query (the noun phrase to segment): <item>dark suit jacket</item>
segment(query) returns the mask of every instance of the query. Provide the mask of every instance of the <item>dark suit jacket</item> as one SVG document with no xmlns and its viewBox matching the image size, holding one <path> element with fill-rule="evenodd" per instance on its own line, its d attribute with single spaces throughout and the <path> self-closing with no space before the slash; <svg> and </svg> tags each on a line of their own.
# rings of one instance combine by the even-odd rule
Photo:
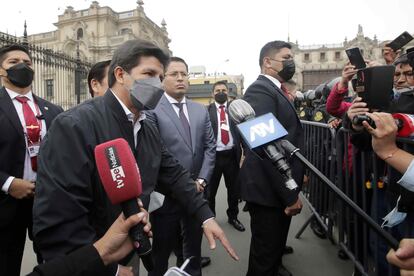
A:
<svg viewBox="0 0 414 276">
<path fill-rule="evenodd" d="M 233 138 L 233 141 L 235 149 L 235 156 L 238 164 L 240 163 L 241 155 L 242 155 L 241 144 L 241 138 L 236 126 L 229 116 L 228 115 L 229 121 L 229 126 L 231 134 Z M 212 125 L 215 139 L 217 140 L 218 136 L 218 123 L 217 110 L 215 105 L 215 101 L 208 106 L 209 115 L 210 113 L 211 125 Z M 229 103 L 228 103 L 226 108 L 226 112 L 229 105 Z"/>
<path fill-rule="evenodd" d="M 0 140 L 0 188 L 4 183 L 8 177 L 13 176 L 19 178 L 23 178 L 24 165 L 26 150 L 26 146 L 23 128 L 14 105 L 5 88 L 3 86 L 0 90 L 0 127 L 1 131 Z M 18 200 L 0 190 L 0 229 L 14 219 L 16 214 L 18 203 L 25 200 Z M 52 120 L 64 109 L 38 97 L 33 94 L 34 99 L 38 105 L 40 110 L 44 117 L 47 129 L 49 129 Z"/>
<path fill-rule="evenodd" d="M 51 261 L 44 264 L 39 265 L 35 267 L 32 273 L 28 274 L 28 276 L 61 276 L 102 275 L 105 271 L 106 268 L 103 262 L 96 249 L 91 245 L 87 245 L 65 256 L 58 257 Z"/>
<path fill-rule="evenodd" d="M 120 213 L 120 207 L 111 204 L 100 181 L 95 163 L 94 150 L 97 145 L 118 138 L 124 138 L 129 144 L 136 158 L 137 163 L 140 169 L 143 188 L 142 199 L 146 208 L 148 206 L 150 193 L 155 189 L 164 194 L 173 194 L 189 214 L 194 214 L 201 222 L 213 216 L 206 201 L 196 191 L 194 184 L 189 181 L 189 175 L 167 151 L 161 140 L 157 127 L 153 124 L 145 120 L 141 122 L 141 128 L 137 136 L 138 140 L 136 149 L 134 145 L 133 128 L 124 111 L 112 92 L 108 90 L 104 96 L 89 100 L 63 113 L 57 117 L 40 149 L 39 166 L 36 195 L 34 203 L 34 234 L 39 246 L 40 252 L 46 261 L 65 254 L 92 242 L 103 236 L 106 231 Z"/>
<path fill-rule="evenodd" d="M 245 151 L 246 156 L 240 172 L 242 198 L 246 201 L 266 206 L 284 208 L 293 204 L 297 199 L 298 191 L 291 191 L 284 186 L 282 178 L 270 161 L 266 159 L 262 160 L 250 150 Z M 271 111 L 289 133 L 284 139 L 290 140 L 297 148 L 303 149 L 304 141 L 303 131 L 300 121 L 292 104 L 279 88 L 266 77 L 261 75 L 246 91 L 243 98 L 253 107 L 257 116 L 263 115 Z M 303 181 L 303 166 L 296 158 L 291 161 L 292 175 L 300 187 Z"/>
<path fill-rule="evenodd" d="M 191 178 L 194 179 L 200 178 L 205 179 L 208 184 L 214 168 L 215 156 L 215 150 L 216 146 L 209 116 L 205 107 L 186 98 L 187 109 L 189 117 L 192 145 L 188 145 L 186 141 L 184 129 L 180 120 L 167 98 L 163 96 L 157 106 L 152 113 L 162 139 L 167 149 L 178 161 L 183 167 L 191 173 Z M 166 197 L 163 206 L 154 212 L 158 213 L 168 213 L 178 211 L 179 207 L 174 199 Z"/>
</svg>

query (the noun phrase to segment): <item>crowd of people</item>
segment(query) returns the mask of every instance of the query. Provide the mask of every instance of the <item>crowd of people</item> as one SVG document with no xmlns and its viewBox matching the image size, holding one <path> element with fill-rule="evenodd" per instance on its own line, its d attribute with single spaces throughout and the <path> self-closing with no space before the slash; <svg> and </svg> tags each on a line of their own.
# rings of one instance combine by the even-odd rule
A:
<svg viewBox="0 0 414 276">
<path fill-rule="evenodd" d="M 358 70 L 350 62 L 344 66 L 341 77 L 329 81 L 320 87 L 329 88 L 326 95 L 322 90 L 310 114 L 314 114 L 319 111 L 328 115 L 319 117 L 323 123 L 327 123 L 336 129 L 343 127 L 351 134 L 348 144 L 348 156 L 344 157 L 344 162 L 351 173 L 344 177 L 351 177 L 355 173 L 357 181 L 356 191 L 357 195 L 350 195 L 357 199 L 356 203 L 362 207 L 363 201 L 372 202 L 372 193 L 363 193 L 362 189 L 372 189 L 366 186 L 367 182 L 372 182 L 370 178 L 374 170 L 381 174 L 378 178 L 381 183 L 377 187 L 381 188 L 377 193 L 377 205 L 372 204 L 367 211 L 371 215 L 377 214 L 379 218 L 377 222 L 388 227 L 395 238 L 399 240 L 414 237 L 412 215 L 414 203 L 411 186 L 413 182 L 412 177 L 412 154 L 414 150 L 411 143 L 407 142 L 403 150 L 397 147 L 396 142 L 398 130 L 397 122 L 391 114 L 399 113 L 408 114 L 414 114 L 414 97 L 413 61 L 412 54 L 394 50 L 385 45 L 383 52 L 384 64 L 395 67 L 393 86 L 386 97 L 390 105 L 384 110 L 379 110 L 371 107 L 360 97 L 365 95 L 357 93 L 358 87 Z M 358 244 L 361 253 L 363 243 L 369 244 L 369 251 L 378 258 L 377 263 L 373 265 L 372 270 L 380 276 L 382 272 L 388 275 L 400 275 L 399 271 L 394 269 L 388 274 L 388 268 L 386 260 L 387 246 L 383 241 L 375 248 L 367 240 Z M 352 154 L 374 152 L 380 160 L 376 165 L 366 165 L 364 170 L 358 165 L 359 160 L 353 161 Z M 392 257 L 387 257 L 395 264 L 401 264 L 402 260 L 396 261 L 396 255 L 407 259 L 408 253 L 397 255 L 392 250 Z M 353 230 L 347 234 L 350 248 L 355 250 L 353 243 Z M 366 60 L 367 68 L 382 66 L 382 64 Z M 368 266 L 372 265 L 369 260 L 364 260 L 362 256 L 355 256 L 361 263 Z M 315 226 L 313 230 L 319 236 L 320 227 Z M 305 111 L 302 106 L 298 105 L 298 113 Z M 359 116 L 367 116 L 365 120 L 355 120 Z M 307 120 L 319 121 L 312 116 L 308 116 Z M 402 244 L 406 249 L 409 242 L 403 240 Z M 414 133 L 409 133 L 406 139 L 411 140 Z M 363 174 L 368 179 L 360 179 Z M 363 229 L 356 226 L 360 233 Z M 372 81 L 381 82 L 380 78 Z M 355 271 L 356 276 L 360 273 Z"/>
<path fill-rule="evenodd" d="M 227 189 L 227 221 L 237 231 L 244 232 L 245 227 L 238 218 L 240 200 L 247 202 L 244 209 L 250 213 L 251 237 L 247 275 L 291 275 L 282 264 L 282 255 L 291 250 L 286 244 L 292 216 L 301 213 L 302 205 L 299 195 L 304 178 L 304 168 L 298 159 L 289 160 L 293 178 L 299 186 L 295 189 L 285 188 L 284 180 L 270 160 L 264 159 L 245 145 L 228 113 L 230 101 L 228 83 L 220 81 L 211 86 L 212 103 L 207 107 L 185 97 L 189 87 L 189 72 L 187 62 L 179 57 L 171 57 L 152 43 L 138 39 L 125 42 L 114 53 L 112 59 L 95 64 L 89 72 L 88 85 L 92 98 L 67 111 L 39 97 L 32 91 L 33 71 L 31 54 L 24 46 L 11 45 L 0 48 L 0 75 L 3 86 L 0 91 L 0 127 L 3 132 L 0 141 L 0 275 L 19 275 L 27 231 L 32 241 L 39 265 L 30 275 L 135 275 L 130 265 L 135 245 L 128 237 L 129 228 L 139 223 L 144 224 L 145 233 L 152 237 L 152 260 L 155 268 L 148 275 L 155 276 L 166 274 L 169 256 L 174 252 L 177 266 L 190 259 L 185 271 L 191 275 L 201 275 L 203 266 L 210 264 L 209 256 L 201 256 L 201 243 L 203 232 L 213 250 L 218 239 L 233 259 L 239 259 L 215 218 L 218 211 L 215 200 L 222 175 Z M 396 169 L 390 181 L 399 186 L 400 205 L 408 206 L 406 212 L 411 212 L 413 187 L 413 152 L 397 148 L 396 141 L 397 126 L 391 114 L 371 110 L 356 96 L 351 103 L 343 101 L 356 70 L 351 64 L 345 66 L 340 80 L 326 94 L 326 111 L 343 122 L 343 126 L 349 128 L 354 136 L 367 136 L 370 145 L 351 145 L 358 147 L 370 147 L 382 159 Z M 259 54 L 260 75 L 247 89 L 242 98 L 254 109 L 256 117 L 271 112 L 288 131 L 286 139 L 299 148 L 304 148 L 304 132 L 294 104 L 296 94 L 294 81 L 295 65 L 290 43 L 282 41 L 271 41 L 263 46 Z M 112 204 L 101 183 L 94 154 L 95 146 L 117 138 L 123 138 L 128 142 L 141 173 L 143 192 L 139 200 L 140 208 L 137 214 L 127 218 L 122 214 L 120 206 Z M 395 64 L 395 92 L 389 112 L 412 113 L 414 80 L 411 62 L 407 55 L 394 53 L 388 48 L 383 50 L 386 62 Z M 403 240 L 399 251 L 389 251 L 388 261 L 406 270 L 413 269 L 413 240 Z M 375 125 L 366 120 L 360 125 L 353 124 L 353 116 L 367 115 Z M 412 223 L 408 216 L 404 223 Z M 156 208 L 153 202 L 161 202 Z"/>
</svg>

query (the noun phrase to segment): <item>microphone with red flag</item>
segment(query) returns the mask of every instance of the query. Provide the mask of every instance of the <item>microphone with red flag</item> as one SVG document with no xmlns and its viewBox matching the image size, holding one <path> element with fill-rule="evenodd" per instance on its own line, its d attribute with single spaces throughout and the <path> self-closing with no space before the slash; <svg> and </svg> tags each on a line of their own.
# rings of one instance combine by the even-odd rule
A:
<svg viewBox="0 0 414 276">
<path fill-rule="evenodd" d="M 110 200 L 115 205 L 120 204 L 126 218 L 140 212 L 137 199 L 142 193 L 142 184 L 139 169 L 133 154 L 129 145 L 125 139 L 119 138 L 100 144 L 95 147 L 95 158 L 98 171 L 101 181 Z M 148 271 L 153 270 L 153 263 L 151 253 L 152 249 L 148 235 L 144 231 L 144 224 L 140 223 L 130 229 L 129 234 L 134 243 L 135 251 L 142 260 L 143 264 Z"/>
</svg>

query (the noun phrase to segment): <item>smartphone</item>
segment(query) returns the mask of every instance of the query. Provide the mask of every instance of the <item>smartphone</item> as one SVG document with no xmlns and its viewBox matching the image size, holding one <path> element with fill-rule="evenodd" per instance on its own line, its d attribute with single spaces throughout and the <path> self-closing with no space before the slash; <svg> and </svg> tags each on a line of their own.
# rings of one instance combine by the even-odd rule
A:
<svg viewBox="0 0 414 276">
<path fill-rule="evenodd" d="M 348 57 L 351 64 L 357 69 L 361 69 L 366 68 L 366 64 L 359 48 L 357 47 L 353 48 L 351 48 L 346 50 L 346 53 Z"/>
<path fill-rule="evenodd" d="M 387 46 L 391 48 L 395 51 L 396 51 L 400 49 L 410 42 L 413 38 L 406 30 L 405 32 L 404 32 L 392 41 L 385 46 Z"/>
</svg>

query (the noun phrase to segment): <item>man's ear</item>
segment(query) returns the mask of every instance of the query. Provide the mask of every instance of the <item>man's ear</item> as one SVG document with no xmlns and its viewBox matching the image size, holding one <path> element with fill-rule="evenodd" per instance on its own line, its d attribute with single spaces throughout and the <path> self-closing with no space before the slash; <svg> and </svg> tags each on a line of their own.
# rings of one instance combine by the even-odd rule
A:
<svg viewBox="0 0 414 276">
<path fill-rule="evenodd" d="M 270 68 L 271 66 L 271 61 L 269 57 L 264 57 L 263 59 L 263 63 L 265 67 L 266 68 Z"/>
<path fill-rule="evenodd" d="M 125 82 L 125 72 L 122 67 L 118 66 L 116 67 L 115 67 L 114 71 L 114 75 L 116 79 L 117 82 L 121 84 L 124 84 Z"/>
<path fill-rule="evenodd" d="M 98 91 L 99 80 L 98 82 L 96 79 L 92 79 L 90 82 L 91 87 L 95 95 Z"/>
<path fill-rule="evenodd" d="M 7 77 L 7 72 L 4 68 L 0 67 L 0 76 L 5 77 Z"/>
</svg>

